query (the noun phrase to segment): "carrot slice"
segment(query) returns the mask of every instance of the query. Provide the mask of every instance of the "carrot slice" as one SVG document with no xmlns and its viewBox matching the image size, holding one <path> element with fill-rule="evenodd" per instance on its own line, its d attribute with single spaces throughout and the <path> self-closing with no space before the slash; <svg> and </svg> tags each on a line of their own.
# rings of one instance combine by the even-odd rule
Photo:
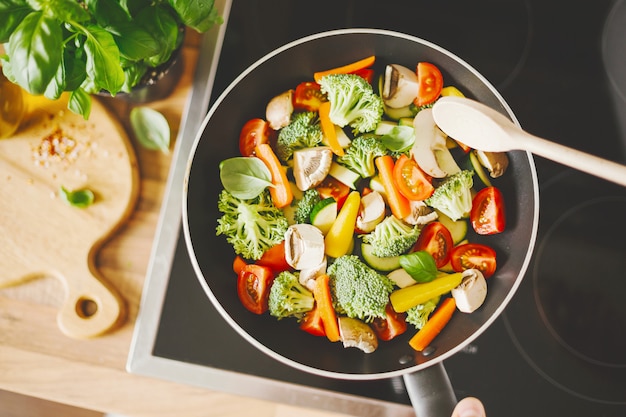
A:
<svg viewBox="0 0 626 417">
<path fill-rule="evenodd" d="M 279 160 L 269 144 L 265 143 L 255 146 L 255 153 L 265 164 L 268 168 L 271 174 L 273 186 L 269 189 L 274 205 L 279 208 L 287 206 L 292 202 L 293 197 L 293 193 L 288 181 L 285 170 L 282 166 Z"/>
<path fill-rule="evenodd" d="M 388 202 L 392 212 L 398 219 L 402 219 L 406 217 L 411 213 L 410 201 L 400 193 L 394 182 L 393 176 L 394 164 L 393 156 L 387 155 L 383 155 L 375 159 L 375 164 L 379 172 L 379 176 L 384 187 Z"/>
<path fill-rule="evenodd" d="M 321 78 L 327 75 L 332 74 L 346 74 L 353 73 L 370 67 L 374 64 L 376 56 L 372 55 L 361 60 L 328 70 L 320 71 L 314 73 L 314 78 L 316 82 L 319 82 Z"/>
<path fill-rule="evenodd" d="M 450 297 L 443 300 L 441 304 L 424 325 L 409 341 L 409 345 L 416 351 L 423 351 L 434 339 L 437 336 L 450 320 L 456 309 L 456 303 L 454 297 Z"/>
<path fill-rule="evenodd" d="M 321 103 L 318 110 L 322 132 L 326 139 L 329 147 L 331 148 L 332 152 L 338 156 L 344 156 L 344 151 L 339 142 L 337 136 L 334 123 L 330 119 L 330 111 L 331 103 L 328 101 Z"/>
<path fill-rule="evenodd" d="M 327 274 L 323 274 L 316 278 L 313 292 L 317 308 L 321 317 L 326 335 L 331 342 L 335 342 L 340 340 L 339 326 L 336 314 L 332 302 L 332 298 L 330 290 L 330 278 Z"/>
</svg>

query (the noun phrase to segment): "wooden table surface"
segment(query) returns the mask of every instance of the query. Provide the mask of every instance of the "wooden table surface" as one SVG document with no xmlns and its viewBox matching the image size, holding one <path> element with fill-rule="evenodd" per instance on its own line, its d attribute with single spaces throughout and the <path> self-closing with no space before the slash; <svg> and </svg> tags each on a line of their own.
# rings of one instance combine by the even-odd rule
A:
<svg viewBox="0 0 626 417">
<path fill-rule="evenodd" d="M 138 200 L 129 219 L 103 246 L 98 253 L 96 265 L 101 275 L 122 294 L 128 309 L 127 316 L 121 326 L 98 337 L 84 340 L 71 338 L 61 333 L 56 322 L 57 313 L 64 297 L 64 288 L 55 277 L 41 277 L 13 287 L 0 289 L 0 390 L 11 392 L 105 413 L 121 414 L 129 417 L 140 416 L 152 417 L 159 416 L 233 416 L 253 414 L 257 417 L 272 416 L 337 416 L 338 414 L 300 408 L 256 399 L 246 398 L 158 379 L 129 374 L 125 369 L 136 318 L 140 307 L 141 295 L 171 159 L 171 155 L 142 148 L 132 136 L 127 119 L 131 105 L 120 100 L 106 100 L 105 105 L 109 106 L 126 128 L 138 159 L 140 174 L 140 187 Z M 176 136 L 191 85 L 199 44 L 199 36 L 188 33 L 184 49 L 184 72 L 174 92 L 167 98 L 148 105 L 164 114 L 170 123 L 173 141 Z"/>
</svg>

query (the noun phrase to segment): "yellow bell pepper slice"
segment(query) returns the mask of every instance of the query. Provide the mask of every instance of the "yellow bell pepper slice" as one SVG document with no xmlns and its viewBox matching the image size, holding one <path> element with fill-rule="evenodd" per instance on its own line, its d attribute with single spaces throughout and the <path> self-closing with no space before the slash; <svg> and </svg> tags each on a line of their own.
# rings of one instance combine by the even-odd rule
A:
<svg viewBox="0 0 626 417">
<path fill-rule="evenodd" d="M 337 258 L 348 253 L 351 247 L 355 226 L 356 219 L 360 208 L 360 193 L 357 191 L 352 191 L 347 197 L 334 222 L 325 237 L 325 252 L 329 257 Z"/>
<path fill-rule="evenodd" d="M 422 304 L 435 297 L 440 296 L 449 292 L 460 284 L 462 280 L 462 272 L 441 275 L 429 282 L 423 283 L 419 283 L 403 288 L 395 290 L 390 294 L 390 301 L 395 312 L 405 312 L 409 309 L 418 305 Z"/>
</svg>

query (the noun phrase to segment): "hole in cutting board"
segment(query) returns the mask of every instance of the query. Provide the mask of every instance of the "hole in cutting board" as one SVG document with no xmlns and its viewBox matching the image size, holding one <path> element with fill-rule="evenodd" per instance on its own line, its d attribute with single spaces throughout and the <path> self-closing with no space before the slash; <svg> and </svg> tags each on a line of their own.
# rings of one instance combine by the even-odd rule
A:
<svg viewBox="0 0 626 417">
<path fill-rule="evenodd" d="M 77 300 L 76 306 L 76 311 L 79 317 L 87 319 L 95 315 L 98 309 L 97 303 L 93 299 L 82 297 Z"/>
</svg>

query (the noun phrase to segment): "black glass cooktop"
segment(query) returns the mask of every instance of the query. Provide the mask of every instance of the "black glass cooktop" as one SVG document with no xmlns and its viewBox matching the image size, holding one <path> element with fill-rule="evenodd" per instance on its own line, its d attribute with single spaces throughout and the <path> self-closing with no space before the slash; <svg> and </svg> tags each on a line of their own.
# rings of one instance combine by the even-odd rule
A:
<svg viewBox="0 0 626 417">
<path fill-rule="evenodd" d="M 423 38 L 455 53 L 479 71 L 498 89 L 528 132 L 622 163 L 626 161 L 626 9 L 623 1 L 599 0 L 579 3 L 562 0 L 515 0 L 359 1 L 323 0 L 311 3 L 288 0 L 233 0 L 211 98 L 215 99 L 241 71 L 270 51 L 300 37 L 327 30 L 354 27 L 390 29 Z M 546 416 L 614 417 L 626 415 L 626 272 L 626 189 L 536 157 L 540 189 L 540 225 L 533 261 L 515 297 L 500 318 L 465 350 L 444 362 L 458 398 L 473 394 L 483 400 L 490 416 Z M 319 377 L 291 369 L 256 350 L 226 324 L 205 295 L 190 264 L 183 238 L 179 235 L 151 352 L 154 357 L 273 380 L 407 405 L 411 404 L 401 380 L 345 381 Z"/>
</svg>

